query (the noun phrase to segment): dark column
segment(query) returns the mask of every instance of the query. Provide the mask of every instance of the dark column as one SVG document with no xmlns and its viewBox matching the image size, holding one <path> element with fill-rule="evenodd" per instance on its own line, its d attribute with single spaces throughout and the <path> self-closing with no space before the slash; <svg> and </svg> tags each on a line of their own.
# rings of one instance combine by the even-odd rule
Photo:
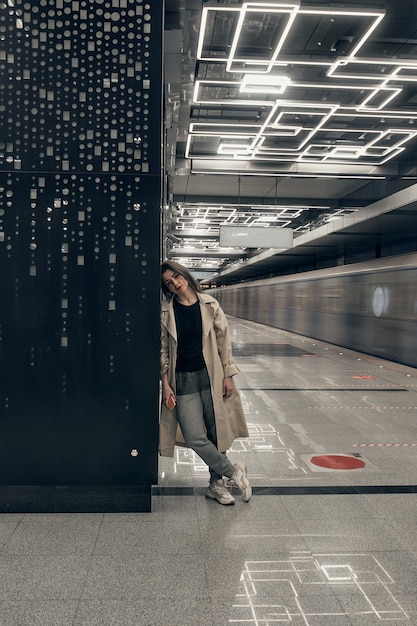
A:
<svg viewBox="0 0 417 626">
<path fill-rule="evenodd" d="M 17 0 L 0 10 L 0 72 L 2 76 L 0 92 L 0 511 L 150 511 L 150 487 L 157 482 L 159 333 L 159 266 L 161 175 L 161 127 L 162 3 L 137 0 L 70 1 L 59 0 L 31 3 Z"/>
</svg>

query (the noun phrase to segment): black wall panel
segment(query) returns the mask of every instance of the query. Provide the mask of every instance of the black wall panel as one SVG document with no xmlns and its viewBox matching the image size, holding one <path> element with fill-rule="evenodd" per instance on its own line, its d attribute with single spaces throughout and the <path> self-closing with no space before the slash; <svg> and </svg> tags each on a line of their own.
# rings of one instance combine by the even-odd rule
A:
<svg viewBox="0 0 417 626">
<path fill-rule="evenodd" d="M 45 0 L 35 3 L 16 0 L 0 6 L 0 304 L 0 510 L 150 510 L 150 486 L 157 482 L 159 299 L 159 262 L 161 178 L 161 124 L 162 4 L 131 0 Z"/>
</svg>

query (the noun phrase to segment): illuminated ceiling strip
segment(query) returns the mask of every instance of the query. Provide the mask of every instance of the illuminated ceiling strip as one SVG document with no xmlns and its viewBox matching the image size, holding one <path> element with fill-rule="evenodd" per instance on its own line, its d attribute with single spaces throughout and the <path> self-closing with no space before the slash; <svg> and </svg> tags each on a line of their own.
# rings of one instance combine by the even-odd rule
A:
<svg viewBox="0 0 417 626">
<path fill-rule="evenodd" d="M 376 110 L 381 110 L 398 95 L 402 92 L 402 88 L 395 89 L 391 88 L 382 87 L 374 90 L 357 108 L 357 110 L 369 109 Z M 372 99 L 379 93 L 384 91 L 389 91 L 394 92 L 386 97 L 378 107 L 373 107 L 369 105 Z"/>
<path fill-rule="evenodd" d="M 383 58 L 380 59 L 356 58 L 348 57 L 337 59 L 329 69 L 326 75 L 330 77 L 355 79 L 360 80 L 377 80 L 385 82 L 390 80 L 393 75 L 397 75 L 398 71 L 406 69 L 417 71 L 417 61 L 405 59 L 396 59 L 392 60 Z M 392 74 L 385 75 L 369 73 L 370 74 L 363 74 L 337 73 L 337 69 L 340 67 L 344 67 L 348 68 L 349 65 L 357 65 L 370 66 L 374 65 L 385 66 L 395 66 L 395 70 Z M 401 80 L 409 82 L 417 82 L 417 73 L 416 76 L 412 76 L 408 77 L 407 75 L 401 76 Z"/>
<path fill-rule="evenodd" d="M 258 133 L 248 133 L 242 134 L 242 128 L 244 128 L 244 125 L 240 125 L 240 134 L 226 133 L 221 132 L 199 131 L 194 131 L 192 135 L 202 137 L 206 136 L 210 137 L 211 136 L 217 136 L 221 139 L 232 139 L 236 141 L 240 140 L 247 141 L 251 139 L 251 137 L 256 137 Z M 241 146 L 244 144 L 238 144 Z"/>
<path fill-rule="evenodd" d="M 252 144 L 254 147 L 260 143 L 262 144 L 265 138 L 266 137 L 263 137 L 264 130 L 268 127 L 272 118 L 275 114 L 278 107 L 278 102 L 275 102 L 275 103 L 271 109 L 271 110 L 267 116 L 266 119 L 258 133 L 256 138 L 254 139 Z"/>
<path fill-rule="evenodd" d="M 384 150 L 377 161 L 374 159 L 379 155 L 373 154 L 368 154 L 364 149 L 360 154 L 354 164 L 356 166 L 379 166 L 384 164 L 401 153 L 406 148 L 391 148 L 388 152 Z M 342 158 L 338 156 L 331 157 L 332 146 L 323 146 L 323 148 L 328 148 L 328 152 L 321 154 L 317 153 L 316 155 L 310 154 L 306 151 L 297 157 L 296 162 L 303 163 L 323 163 L 330 160 L 332 164 L 352 164 L 353 157 L 346 157 Z M 268 158 L 270 162 L 277 163 L 282 163 L 294 160 L 292 155 L 280 153 L 272 154 L 268 152 Z M 260 161 L 265 161 L 265 156 L 260 153 L 256 152 L 253 156 L 251 160 L 255 162 Z M 283 176 L 280 172 L 279 176 Z"/>
<path fill-rule="evenodd" d="M 255 139 L 251 141 L 249 145 L 238 144 L 234 144 L 231 142 L 221 142 L 222 137 L 219 137 L 220 143 L 217 152 L 219 154 L 228 154 L 236 159 L 243 158 L 246 160 L 250 160 L 254 154 L 254 150 L 258 142 L 261 145 L 265 139 L 264 137 L 260 137 L 258 141 L 256 137 Z M 248 142 L 250 139 L 248 136 Z"/>
<path fill-rule="evenodd" d="M 224 143 L 220 143 L 218 148 L 217 153 L 223 155 L 237 155 L 244 156 L 246 155 L 251 156 L 251 152 L 252 150 L 251 146 L 246 146 L 237 144 L 229 143 L 231 144 Z"/>
<path fill-rule="evenodd" d="M 288 13 L 288 21 L 285 28 L 271 58 L 267 64 L 266 74 L 270 71 L 282 47 L 296 17 L 299 4 L 267 3 L 244 3 L 239 12 L 239 17 L 232 43 L 229 56 L 226 65 L 226 71 L 233 71 L 231 69 L 245 19 L 247 13 L 254 12 L 259 13 L 262 8 L 268 9 L 264 13 Z M 255 60 L 251 60 L 252 63 L 259 64 Z M 258 65 L 264 65 L 262 62 Z"/>
<path fill-rule="evenodd" d="M 265 137 L 296 137 L 301 132 L 305 130 L 311 130 L 301 126 L 293 126 L 289 125 L 287 126 L 284 124 L 280 125 L 275 122 L 271 125 L 274 129 L 274 131 L 268 131 L 267 128 L 264 132 Z"/>
<path fill-rule="evenodd" d="M 385 10 L 376 11 L 360 10 L 331 10 L 320 7 L 321 8 L 310 9 L 300 8 L 300 14 L 326 15 L 327 14 L 335 16 L 343 15 L 374 18 L 374 20 L 362 38 L 355 47 L 351 53 L 350 57 L 354 57 L 385 16 Z"/>
<path fill-rule="evenodd" d="M 298 106 L 326 108 L 322 103 L 318 103 L 310 102 L 303 104 L 296 100 L 276 98 L 274 101 L 263 99 L 256 100 L 248 99 L 243 100 L 239 97 L 226 99 L 203 99 L 203 91 L 205 87 L 215 86 L 220 89 L 221 88 L 231 87 L 237 90 L 240 84 L 240 81 L 228 81 L 208 79 L 196 80 L 194 89 L 193 100 L 196 104 L 215 105 L 238 105 L 244 107 L 259 105 L 260 106 Z M 360 105 L 349 105 L 337 104 L 338 108 L 343 107 L 347 109 L 361 109 L 366 108 L 366 104 L 379 92 L 388 92 L 387 97 L 379 107 L 368 107 L 374 110 L 379 110 L 397 96 L 403 90 L 400 88 L 380 86 L 376 88 L 374 84 L 369 86 L 361 86 L 362 90 L 371 92 Z M 294 90 L 300 89 L 321 90 L 328 90 L 332 88 L 332 85 L 327 83 L 296 83 L 292 82 L 290 87 Z M 357 92 L 357 85 L 334 85 L 333 90 L 350 91 Z M 329 109 L 335 105 L 328 105 Z M 201 96 L 199 94 L 201 87 Z"/>
<path fill-rule="evenodd" d="M 278 171 L 274 172 L 263 171 L 261 172 L 253 172 L 244 170 L 241 174 L 245 176 L 260 176 L 264 178 L 267 176 L 284 178 L 288 177 L 295 178 L 314 178 L 337 179 L 350 179 L 373 180 L 385 180 L 388 176 L 382 175 L 360 174 L 361 173 L 353 174 L 336 174 L 324 173 L 322 174 L 318 172 L 303 174 L 305 173 L 289 172 L 291 173 Z M 192 166 L 190 172 L 193 173 L 213 175 L 232 175 L 236 177 L 237 171 L 228 170 L 218 171 L 198 169 L 193 169 Z M 316 165 L 320 165 L 318 162 Z"/>
<path fill-rule="evenodd" d="M 201 21 L 200 26 L 199 33 L 199 37 L 197 45 L 197 59 L 201 59 L 202 48 L 203 48 L 208 15 L 209 11 L 218 11 L 220 7 L 204 7 L 202 13 Z M 239 10 L 239 8 L 232 7 L 222 6 L 220 11 L 224 12 L 228 11 L 235 12 Z"/>
<path fill-rule="evenodd" d="M 323 104 L 310 103 L 306 103 L 295 101 L 291 103 L 291 108 L 285 104 L 279 103 L 280 112 L 275 121 L 280 121 L 282 117 L 290 115 L 297 115 L 320 116 L 327 115 L 331 106 L 331 105 L 324 106 Z M 305 110 L 301 110 L 304 108 Z M 272 125 L 276 123 L 274 122 Z"/>
<path fill-rule="evenodd" d="M 336 91 L 340 90 L 343 91 L 353 91 L 357 92 L 358 88 L 358 85 L 339 84 L 328 82 L 303 83 L 299 82 L 292 82 L 291 84 L 291 88 L 313 89 L 332 89 Z M 387 87 L 381 84 L 381 86 L 369 85 L 360 85 L 361 90 L 364 90 L 372 92 L 378 91 L 378 90 L 398 93 L 402 89 L 398 87 Z"/>
<path fill-rule="evenodd" d="M 417 136 L 417 131 L 391 128 L 379 131 L 357 128 L 353 129 L 343 129 L 345 136 L 349 133 L 371 135 L 378 135 L 369 142 L 361 146 L 355 145 L 343 145 L 331 146 L 321 143 L 310 144 L 302 154 L 298 155 L 298 160 L 304 160 L 310 156 L 310 152 L 318 147 L 328 150 L 327 159 L 331 158 L 335 154 L 345 154 L 345 159 L 378 156 L 374 154 L 368 154 L 369 150 L 384 138 L 390 135 L 403 135 L 401 139 L 391 146 L 382 146 L 378 148 L 381 157 L 387 156 L 391 151 L 395 150 L 408 141 Z M 253 141 L 250 145 L 228 142 L 222 143 L 218 149 L 218 155 L 230 154 L 237 158 L 247 160 L 256 157 L 259 161 L 263 157 L 283 157 L 278 160 L 288 160 L 288 157 L 293 157 L 305 147 L 306 141 L 295 147 L 278 150 L 273 147 L 263 147 L 266 136 L 259 136 L 257 143 Z M 312 138 L 321 131 L 328 134 L 341 132 L 340 128 L 323 128 L 327 118 L 323 118 L 322 127 L 318 126 L 309 133 L 308 139 Z M 205 133 L 194 133 L 188 140 L 186 154 L 190 155 L 192 138 L 206 137 Z M 235 137 L 250 141 L 250 137 L 243 136 Z M 207 158 L 207 154 L 200 157 L 194 154 L 192 158 Z M 217 135 L 220 140 L 225 138 Z M 326 117 L 330 118 L 331 114 Z"/>
<path fill-rule="evenodd" d="M 364 113 L 361 111 L 356 110 L 352 112 L 345 112 L 346 107 L 341 106 L 338 112 L 335 112 L 334 117 L 352 117 L 352 113 L 356 117 L 360 119 L 364 118 L 369 119 L 376 118 L 374 119 L 395 120 L 403 120 L 401 121 L 417 120 L 417 113 L 405 112 L 400 111 L 384 110 L 379 113 L 375 113 L 371 111 Z"/>
<path fill-rule="evenodd" d="M 283 111 L 283 114 L 298 114 L 303 115 L 307 113 L 310 115 L 318 115 L 322 114 L 311 109 L 315 109 L 328 111 L 333 105 L 325 105 L 322 103 L 308 101 L 304 102 L 293 100 L 270 101 L 262 100 L 258 101 L 250 100 L 229 100 L 225 101 L 221 100 L 208 100 L 206 101 L 196 101 L 197 104 L 207 104 L 211 105 L 234 106 L 239 105 L 243 107 L 260 105 L 264 107 L 274 107 L 278 104 L 279 108 L 287 108 L 289 111 Z M 410 119 L 417 119 L 417 113 L 405 112 L 399 110 L 385 110 L 380 113 L 372 113 L 377 109 L 370 109 L 368 113 L 364 113 L 359 109 L 359 105 L 348 105 L 338 104 L 338 111 L 334 112 L 334 116 L 345 117 L 354 114 L 358 117 L 373 118 Z M 384 88 L 385 91 L 396 91 L 395 88 Z M 331 85 L 324 85 L 321 87 L 329 89 Z M 369 87 L 368 89 L 375 91 L 375 87 Z M 213 84 L 220 81 L 209 81 Z M 219 124 L 214 119 L 213 124 Z M 212 123 L 205 120 L 205 124 Z M 350 89 L 356 89 L 353 85 Z M 250 125 L 255 126 L 252 122 Z"/>
<path fill-rule="evenodd" d="M 305 163 L 322 162 L 331 158 L 333 162 L 341 163 L 345 163 L 354 157 L 348 155 L 349 152 L 356 152 L 358 161 L 357 165 L 376 166 L 384 164 L 405 149 L 398 147 L 413 138 L 414 135 L 406 138 L 394 146 L 383 148 L 379 148 L 381 158 L 377 161 L 368 159 L 375 159 L 376 153 L 368 154 L 368 146 L 359 147 L 341 146 L 330 146 L 323 144 L 315 144 L 316 147 L 320 146 L 324 149 L 328 150 L 327 156 L 318 154 L 315 156 L 308 154 L 310 149 L 314 149 L 314 146 L 308 146 L 306 150 L 299 155 L 300 148 L 283 150 L 279 151 L 272 148 L 253 149 L 251 154 L 246 150 L 232 146 L 230 149 L 230 156 L 237 160 L 242 160 L 246 162 L 251 160 L 258 161 L 264 161 L 266 158 L 274 163 L 285 162 L 296 159 L 296 161 Z M 187 158 L 198 160 L 204 160 L 210 157 L 203 155 L 193 154 L 187 145 Z M 331 155 L 334 150 L 339 151 L 339 156 L 332 158 Z M 222 151 L 223 155 L 229 154 L 225 146 Z M 340 156 L 342 151 L 345 155 L 344 160 Z M 216 157 L 211 157 L 214 161 Z M 278 176 L 283 176 L 280 172 Z M 212 173 L 220 173 L 216 171 Z"/>
<path fill-rule="evenodd" d="M 217 132 L 195 132 L 188 135 L 186 152 L 189 157 L 192 139 L 207 136 L 216 137 L 220 140 L 232 140 L 241 139 L 251 142 L 251 148 L 255 150 L 259 155 L 263 153 L 270 156 L 274 154 L 291 156 L 302 149 L 306 141 L 294 148 L 288 148 L 284 151 L 277 152 L 275 148 L 263 147 L 266 137 L 275 136 L 277 135 L 269 133 L 263 129 L 264 134 L 258 133 L 258 135 L 251 134 L 243 135 L 236 135 Z M 410 140 L 416 136 L 417 132 L 401 128 L 391 128 L 383 130 L 376 130 L 357 127 L 358 128 L 343 129 L 344 135 L 352 134 L 379 135 L 369 143 L 363 145 L 362 150 L 366 150 L 370 146 L 378 142 L 382 136 L 386 136 L 390 134 L 404 135 L 404 138 L 396 145 L 398 146 Z M 310 131 L 308 137 L 309 140 L 320 131 L 327 134 L 340 133 L 342 129 L 338 128 L 325 127 L 325 123 L 332 117 L 330 113 L 322 119 L 322 123 Z M 245 151 L 247 155 L 249 146 L 227 144 L 227 141 L 222 148 L 222 152 L 227 151 L 233 153 Z M 304 128 L 305 133 L 309 131 L 309 128 Z M 357 145 L 353 147 L 357 150 Z M 367 116 L 361 115 L 362 118 Z M 196 154 L 193 158 L 197 158 Z"/>
<path fill-rule="evenodd" d="M 363 167 L 378 166 L 382 165 L 400 154 L 405 148 L 394 148 L 387 153 L 383 152 L 378 160 L 374 159 L 379 156 L 375 154 L 368 154 L 364 150 L 353 165 Z M 323 163 L 329 160 L 327 153 L 312 155 L 305 152 L 296 157 L 295 162 L 302 163 Z M 280 163 L 288 163 L 288 161 L 294 161 L 294 155 L 282 153 L 276 153 L 274 154 L 268 153 L 267 157 L 270 162 L 275 164 Z M 352 165 L 352 159 L 337 157 L 331 159 L 331 164 L 339 164 Z M 250 160 L 256 162 L 261 161 L 265 161 L 265 155 L 256 151 Z M 332 146 L 322 146 L 327 148 L 331 152 Z M 280 172 L 279 176 L 283 175 Z"/>
<path fill-rule="evenodd" d="M 323 9 L 299 9 L 296 13 L 304 14 L 319 15 L 328 14 L 334 16 L 341 16 L 343 15 L 375 18 L 373 22 L 353 50 L 351 56 L 355 55 L 376 28 L 385 15 L 385 11 L 377 12 L 362 11 L 360 10 L 354 11 L 340 10 L 342 11 Z M 238 28 L 242 28 L 243 21 L 242 12 L 240 16 L 233 43 L 229 57 L 226 66 L 226 71 L 233 71 L 232 63 L 250 64 L 251 63 L 258 66 L 267 65 L 266 72 L 271 70 L 275 62 L 285 40 L 284 35 L 282 37 L 279 45 L 275 51 L 272 60 L 268 61 L 234 58 L 237 45 L 238 34 Z M 296 17 L 295 9 L 292 18 L 287 26 L 290 28 Z M 286 28 L 285 37 L 289 34 Z"/>
<path fill-rule="evenodd" d="M 276 60 L 291 27 L 298 14 L 307 14 L 320 16 L 326 14 L 334 16 L 339 16 L 366 17 L 373 18 L 373 21 L 363 36 L 353 50 L 350 56 L 354 57 L 385 16 L 385 11 L 351 10 L 330 10 L 326 8 L 319 7 L 312 9 L 300 8 L 298 4 L 244 3 L 242 7 L 203 7 L 197 47 L 197 60 L 217 61 L 219 59 L 203 58 L 202 55 L 209 11 L 217 11 L 221 12 L 230 11 L 239 12 L 239 17 L 237 27 L 235 32 L 229 57 L 227 60 L 227 70 L 231 72 L 231 66 L 233 61 L 243 63 L 248 61 L 242 60 L 234 59 L 240 33 L 247 13 L 256 11 L 259 12 L 259 8 L 266 8 L 272 13 L 289 13 L 289 20 L 274 53 L 269 61 L 257 60 L 250 61 L 258 66 L 267 65 L 266 72 L 270 71 Z"/>
<path fill-rule="evenodd" d="M 327 153 L 323 157 L 323 161 L 329 160 L 333 160 L 342 158 L 344 160 L 353 159 L 357 159 L 361 156 L 362 152 L 361 148 L 343 147 L 336 146 L 329 149 Z"/>
<path fill-rule="evenodd" d="M 300 156 L 297 160 L 298 162 L 307 163 L 312 163 L 321 164 L 327 161 L 331 160 L 331 164 L 346 164 L 347 158 L 342 159 L 337 156 L 333 158 L 327 154 L 322 156 L 318 155 L 315 159 L 311 157 L 313 156 L 305 154 Z M 384 159 L 376 161 L 357 162 L 358 165 L 377 166 L 383 165 L 393 158 L 399 155 L 406 148 L 399 148 L 394 150 Z M 366 154 L 362 154 L 361 157 L 366 157 Z M 285 159 L 280 159 L 281 161 L 285 161 Z"/>
<path fill-rule="evenodd" d="M 257 74 L 246 74 L 241 82 L 239 90 L 243 93 L 258 93 L 281 94 L 283 93 L 291 82 L 291 80 L 288 76 Z"/>
<path fill-rule="evenodd" d="M 263 106 L 268 105 L 272 106 L 275 102 L 271 101 L 265 101 L 265 99 L 254 100 L 250 99 L 244 100 L 238 99 L 234 100 L 230 99 L 224 100 L 219 99 L 209 100 L 200 99 L 199 96 L 200 85 L 206 86 L 214 85 L 220 88 L 230 86 L 237 89 L 239 84 L 235 81 L 208 80 L 204 79 L 205 80 L 197 80 L 195 83 L 193 97 L 193 102 L 197 104 L 213 104 L 217 105 L 224 104 L 237 104 L 245 106 Z"/>
<path fill-rule="evenodd" d="M 303 210 L 307 210 L 311 208 L 318 209 L 329 209 L 331 205 L 321 205 L 311 204 L 295 205 L 286 203 L 283 205 L 279 205 L 279 199 L 277 199 L 278 204 L 261 204 L 257 205 L 252 203 L 244 204 L 246 203 L 214 203 L 205 201 L 203 202 L 176 202 L 176 207 L 182 211 L 190 211 L 190 212 L 208 209 L 210 215 L 217 217 L 220 211 L 223 210 L 226 214 L 230 213 L 234 214 L 241 211 L 245 212 L 253 209 L 257 211 L 273 211 L 277 210 L 282 211 Z"/>
<path fill-rule="evenodd" d="M 187 137 L 185 149 L 185 159 L 190 158 L 191 158 L 190 156 L 191 142 L 193 138 L 193 135 L 189 134 L 188 133 Z"/>
<path fill-rule="evenodd" d="M 189 128 L 189 132 L 202 132 L 198 130 L 200 127 L 215 126 L 220 129 L 225 128 L 237 128 L 241 132 L 242 128 L 249 127 L 256 128 L 260 128 L 262 124 L 257 124 L 249 123 L 251 124 L 223 123 L 207 121 L 205 122 L 194 122 L 190 123 Z M 241 137 L 232 132 L 229 133 L 225 132 L 221 132 L 221 136 Z M 220 134 L 212 131 L 208 127 L 204 132 L 209 135 L 214 133 L 215 134 Z M 254 135 L 257 133 L 251 133 L 247 132 L 242 138 L 250 135 Z"/>
<path fill-rule="evenodd" d="M 354 116 L 359 118 L 394 119 L 401 119 L 405 120 L 412 119 L 417 119 L 417 112 L 412 113 L 412 112 L 397 110 L 385 110 L 379 113 L 377 113 L 372 110 L 365 113 L 361 112 L 357 112 L 357 105 L 339 105 L 337 110 L 334 114 L 335 117 L 350 117 Z M 313 102 L 308 102 L 304 103 L 300 101 L 290 101 L 291 108 L 287 112 L 286 110 L 282 111 L 283 116 L 289 114 L 292 115 L 296 114 L 303 115 L 319 115 L 322 113 L 311 110 L 310 112 L 308 109 L 325 109 L 322 114 L 326 114 L 331 105 L 325 107 L 322 103 L 321 105 Z M 284 109 L 289 106 L 285 104 L 279 103 L 279 107 Z M 271 101 L 267 104 L 271 105 Z M 307 111 L 301 109 L 306 108 Z"/>
<path fill-rule="evenodd" d="M 392 146 L 392 150 L 393 148 L 402 146 L 403 144 L 417 136 L 417 131 L 409 131 L 394 129 L 389 129 L 384 132 L 382 132 L 381 136 L 371 141 L 367 146 L 367 148 L 370 148 L 380 141 L 385 137 L 391 134 L 400 134 L 406 135 L 404 138 Z"/>
<path fill-rule="evenodd" d="M 202 52 L 205 33 L 209 9 L 205 7 L 202 12 L 197 45 L 196 56 L 197 59 L 201 59 Z"/>
<path fill-rule="evenodd" d="M 309 133 L 302 143 L 300 144 L 299 149 L 302 149 L 305 144 L 318 132 L 327 121 L 327 120 L 331 118 L 335 110 L 337 110 L 337 106 L 336 106 L 332 108 L 332 110 L 326 115 L 325 115 L 315 129 Z"/>
<path fill-rule="evenodd" d="M 339 134 L 342 132 L 344 135 L 349 133 L 354 134 L 362 133 L 360 134 L 373 134 L 373 135 L 377 134 L 379 135 L 385 131 L 381 130 L 367 129 L 363 129 L 355 127 L 356 128 L 346 128 L 342 129 L 338 128 L 331 128 L 327 127 L 321 132 L 331 133 L 335 133 Z M 395 131 L 392 128 L 390 133 L 397 132 L 402 128 Z M 404 129 L 403 133 L 404 132 L 411 132 Z M 270 135 L 265 135 L 268 136 Z M 266 149 L 268 148 L 263 148 Z"/>
</svg>

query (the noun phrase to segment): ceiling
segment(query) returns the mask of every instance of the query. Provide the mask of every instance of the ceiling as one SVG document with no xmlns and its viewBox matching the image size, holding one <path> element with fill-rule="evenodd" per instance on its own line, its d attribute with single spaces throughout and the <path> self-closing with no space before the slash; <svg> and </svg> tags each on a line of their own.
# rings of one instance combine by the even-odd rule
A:
<svg viewBox="0 0 417 626">
<path fill-rule="evenodd" d="M 361 245 L 366 243 L 366 233 L 395 233 L 397 238 L 415 229 L 417 215 L 413 204 L 409 204 L 404 219 L 400 207 L 390 207 L 396 211 L 395 230 L 386 215 L 386 203 L 376 222 L 365 225 L 366 208 L 417 182 L 417 3 L 401 0 L 381 2 L 326 2 L 265 0 L 261 2 L 182 0 L 166 0 L 165 39 L 165 111 L 167 194 L 164 216 L 164 255 L 192 268 L 200 276 L 225 283 L 290 270 L 298 256 L 312 256 L 312 240 L 319 238 L 324 226 L 331 225 L 332 243 L 319 248 L 340 248 L 341 242 L 336 243 L 335 232 L 355 223 L 355 230 L 343 233 L 343 242 L 356 238 Z M 282 250 L 251 246 L 225 246 L 221 240 L 222 226 L 253 228 L 287 228 L 292 230 L 293 245 Z"/>
</svg>

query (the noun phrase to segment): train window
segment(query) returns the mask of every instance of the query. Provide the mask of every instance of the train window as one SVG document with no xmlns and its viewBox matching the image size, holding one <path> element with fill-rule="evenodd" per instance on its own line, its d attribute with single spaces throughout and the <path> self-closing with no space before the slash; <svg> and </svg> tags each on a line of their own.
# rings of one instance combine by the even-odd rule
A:
<svg viewBox="0 0 417 626">
<path fill-rule="evenodd" d="M 293 296 L 293 308 L 298 309 L 304 310 L 309 309 L 310 299 L 310 289 L 308 283 L 298 283 L 294 285 Z"/>
<path fill-rule="evenodd" d="M 368 302 L 369 298 L 368 297 L 368 286 L 366 283 L 362 283 L 358 291 L 359 295 L 359 303 L 356 312 L 360 314 L 369 314 L 371 310 L 371 306 Z"/>
<path fill-rule="evenodd" d="M 401 291 L 398 297 L 398 301 L 395 299 L 397 314 L 398 312 L 398 317 L 404 319 L 417 320 L 417 278 L 415 269 L 411 270 L 411 269 L 403 273 L 403 279 L 400 284 L 397 279 L 394 284 L 401 286 Z"/>
<path fill-rule="evenodd" d="M 416 320 L 417 318 L 417 289 L 416 285 L 415 272 L 411 271 L 404 272 L 392 272 L 384 277 L 384 285 L 375 287 L 374 293 L 379 289 L 378 293 L 382 298 L 381 289 L 385 296 L 383 315 L 390 317 L 390 318 Z"/>
<path fill-rule="evenodd" d="M 348 276 L 343 280 L 344 289 L 345 309 L 346 314 L 365 314 L 367 311 L 367 293 L 365 288 L 364 290 L 363 277 L 356 275 Z"/>
<path fill-rule="evenodd" d="M 274 302 L 277 308 L 286 308 L 289 306 L 291 285 L 289 284 L 284 286 L 274 286 Z"/>
<path fill-rule="evenodd" d="M 321 305 L 320 310 L 327 312 L 336 313 L 344 311 L 344 291 L 341 286 L 323 284 L 322 288 L 320 292 L 320 301 Z"/>
</svg>

